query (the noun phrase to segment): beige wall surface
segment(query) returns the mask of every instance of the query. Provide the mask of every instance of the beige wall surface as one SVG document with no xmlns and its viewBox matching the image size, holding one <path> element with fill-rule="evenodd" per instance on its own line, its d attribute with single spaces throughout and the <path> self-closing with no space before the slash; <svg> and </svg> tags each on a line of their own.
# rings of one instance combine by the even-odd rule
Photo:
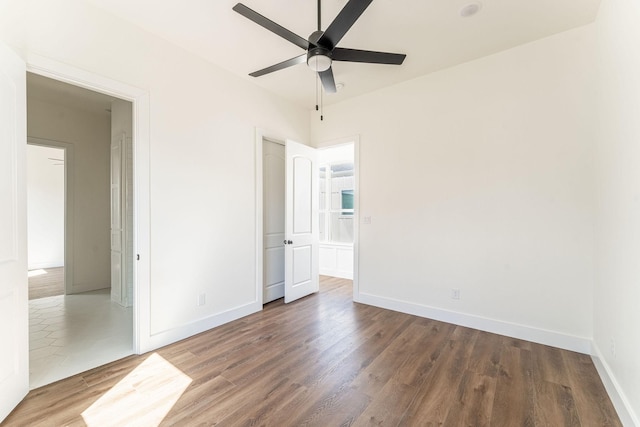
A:
<svg viewBox="0 0 640 427">
<path fill-rule="evenodd" d="M 43 101 L 28 95 L 27 106 L 27 136 L 46 139 L 73 144 L 75 157 L 72 167 L 74 176 L 73 237 L 73 280 L 72 293 L 82 292 L 110 287 L 110 238 L 109 233 L 110 219 L 109 168 L 110 118 L 107 112 L 98 114 Z"/>
</svg>

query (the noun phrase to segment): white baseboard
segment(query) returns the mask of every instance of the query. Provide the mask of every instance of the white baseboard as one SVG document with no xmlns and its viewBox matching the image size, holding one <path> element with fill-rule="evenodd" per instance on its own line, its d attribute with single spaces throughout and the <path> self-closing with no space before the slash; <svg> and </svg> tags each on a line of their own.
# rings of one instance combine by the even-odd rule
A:
<svg viewBox="0 0 640 427">
<path fill-rule="evenodd" d="M 28 270 L 45 269 L 64 267 L 64 262 L 55 261 L 53 262 L 48 262 L 30 263 L 28 266 Z"/>
<path fill-rule="evenodd" d="M 153 334 L 147 339 L 142 339 L 140 352 L 141 354 L 181 340 L 206 331 L 262 310 L 262 304 L 256 301 L 195 321 L 180 326 Z"/>
<path fill-rule="evenodd" d="M 601 379 L 622 423 L 626 427 L 640 427 L 640 421 L 638 417 L 635 413 L 627 398 L 612 372 L 610 368 L 597 345 L 594 341 L 592 344 L 592 353 L 591 357 Z"/>
<path fill-rule="evenodd" d="M 108 284 L 73 284 L 71 291 L 68 292 L 68 294 L 75 294 L 95 291 L 105 289 L 110 289 L 111 287 L 110 283 Z"/>
<path fill-rule="evenodd" d="M 320 269 L 319 274 L 321 275 L 340 278 L 344 279 L 353 280 L 353 272 L 342 271 L 338 270 L 328 269 Z"/>
<path fill-rule="evenodd" d="M 586 354 L 591 354 L 591 338 L 580 337 L 509 322 L 477 316 L 399 300 L 359 292 L 357 296 L 354 295 L 354 301 L 383 308 L 432 319 L 471 328 L 529 341 Z"/>
</svg>

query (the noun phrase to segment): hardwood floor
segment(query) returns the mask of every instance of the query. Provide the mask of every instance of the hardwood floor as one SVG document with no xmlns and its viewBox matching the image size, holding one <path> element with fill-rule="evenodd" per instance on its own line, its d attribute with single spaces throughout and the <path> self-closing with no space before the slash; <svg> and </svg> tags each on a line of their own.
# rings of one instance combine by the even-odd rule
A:
<svg viewBox="0 0 640 427">
<path fill-rule="evenodd" d="M 59 267 L 55 268 L 51 268 L 43 269 L 45 274 L 38 275 L 28 278 L 29 290 L 29 298 L 30 300 L 53 296 L 62 295 L 64 294 L 64 267 Z"/>
<path fill-rule="evenodd" d="M 147 354 L 127 358 L 32 391 L 2 425 L 11 426 L 93 426 L 156 425 L 179 426 L 211 425 L 238 426 L 262 425 L 277 426 L 617 426 L 621 425 L 589 356 L 351 302 L 351 281 L 322 277 L 321 292 L 285 306 L 281 300 L 266 305 L 265 310 Z"/>
</svg>

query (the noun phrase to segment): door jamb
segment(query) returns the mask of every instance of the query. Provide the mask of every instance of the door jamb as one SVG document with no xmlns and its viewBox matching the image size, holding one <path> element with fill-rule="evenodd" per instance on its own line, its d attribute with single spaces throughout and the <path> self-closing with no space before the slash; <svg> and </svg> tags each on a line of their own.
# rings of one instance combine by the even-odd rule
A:
<svg viewBox="0 0 640 427">
<path fill-rule="evenodd" d="M 132 102 L 133 116 L 133 132 L 132 136 L 134 173 L 133 174 L 134 200 L 134 218 L 132 226 L 134 239 L 134 260 L 133 349 L 134 353 L 141 354 L 152 349 L 150 317 L 150 186 L 149 178 L 150 144 L 150 111 L 148 91 L 38 55 L 29 53 L 26 59 L 27 71 L 43 76 Z"/>
<path fill-rule="evenodd" d="M 74 145 L 66 142 L 27 136 L 27 144 L 30 145 L 56 148 L 64 150 L 64 289 L 65 295 L 69 294 L 73 292 L 73 283 L 74 252 L 73 241 L 74 236 L 73 232 L 74 216 L 74 191 L 75 181 L 74 174 L 75 160 Z"/>
</svg>

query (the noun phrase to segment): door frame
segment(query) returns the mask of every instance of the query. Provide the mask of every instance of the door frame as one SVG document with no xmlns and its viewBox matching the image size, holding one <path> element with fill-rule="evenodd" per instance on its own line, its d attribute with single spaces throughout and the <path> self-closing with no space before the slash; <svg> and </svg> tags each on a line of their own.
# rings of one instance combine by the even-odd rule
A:
<svg viewBox="0 0 640 427">
<path fill-rule="evenodd" d="M 151 341 L 150 312 L 150 183 L 149 175 L 150 149 L 150 111 L 148 91 L 35 54 L 28 54 L 26 59 L 27 71 L 32 73 L 122 99 L 132 103 L 133 119 L 133 127 L 132 142 L 134 171 L 133 175 L 134 201 L 134 217 L 132 228 L 135 256 L 134 265 L 133 343 L 133 353 L 141 354 L 153 348 Z"/>
<path fill-rule="evenodd" d="M 256 192 L 255 207 L 256 265 L 255 280 L 256 284 L 255 291 L 255 301 L 263 306 L 263 273 L 264 269 L 263 248 L 263 178 L 263 154 L 262 145 L 263 139 L 286 141 L 287 138 L 277 134 L 260 128 L 255 128 L 255 166 Z M 353 251 L 354 255 L 353 288 L 353 300 L 357 302 L 360 300 L 359 285 L 359 204 L 360 197 L 359 192 L 359 150 L 360 138 L 358 134 L 353 136 L 322 142 L 312 148 L 321 149 L 350 143 L 354 144 L 354 217 L 358 219 L 354 223 L 354 234 Z"/>
<path fill-rule="evenodd" d="M 326 149 L 348 144 L 353 144 L 354 152 L 354 220 L 353 263 L 353 301 L 360 302 L 359 281 L 359 238 L 360 210 L 359 206 L 360 200 L 360 181 L 359 177 L 360 165 L 360 135 L 319 142 L 315 148 L 320 149 Z"/>
<path fill-rule="evenodd" d="M 74 145 L 66 142 L 27 136 L 27 144 L 30 145 L 55 148 L 64 150 L 64 235 L 64 289 L 65 295 L 72 293 L 74 257 L 73 256 L 73 247 L 74 202 L 74 174 L 75 160 Z"/>
</svg>

